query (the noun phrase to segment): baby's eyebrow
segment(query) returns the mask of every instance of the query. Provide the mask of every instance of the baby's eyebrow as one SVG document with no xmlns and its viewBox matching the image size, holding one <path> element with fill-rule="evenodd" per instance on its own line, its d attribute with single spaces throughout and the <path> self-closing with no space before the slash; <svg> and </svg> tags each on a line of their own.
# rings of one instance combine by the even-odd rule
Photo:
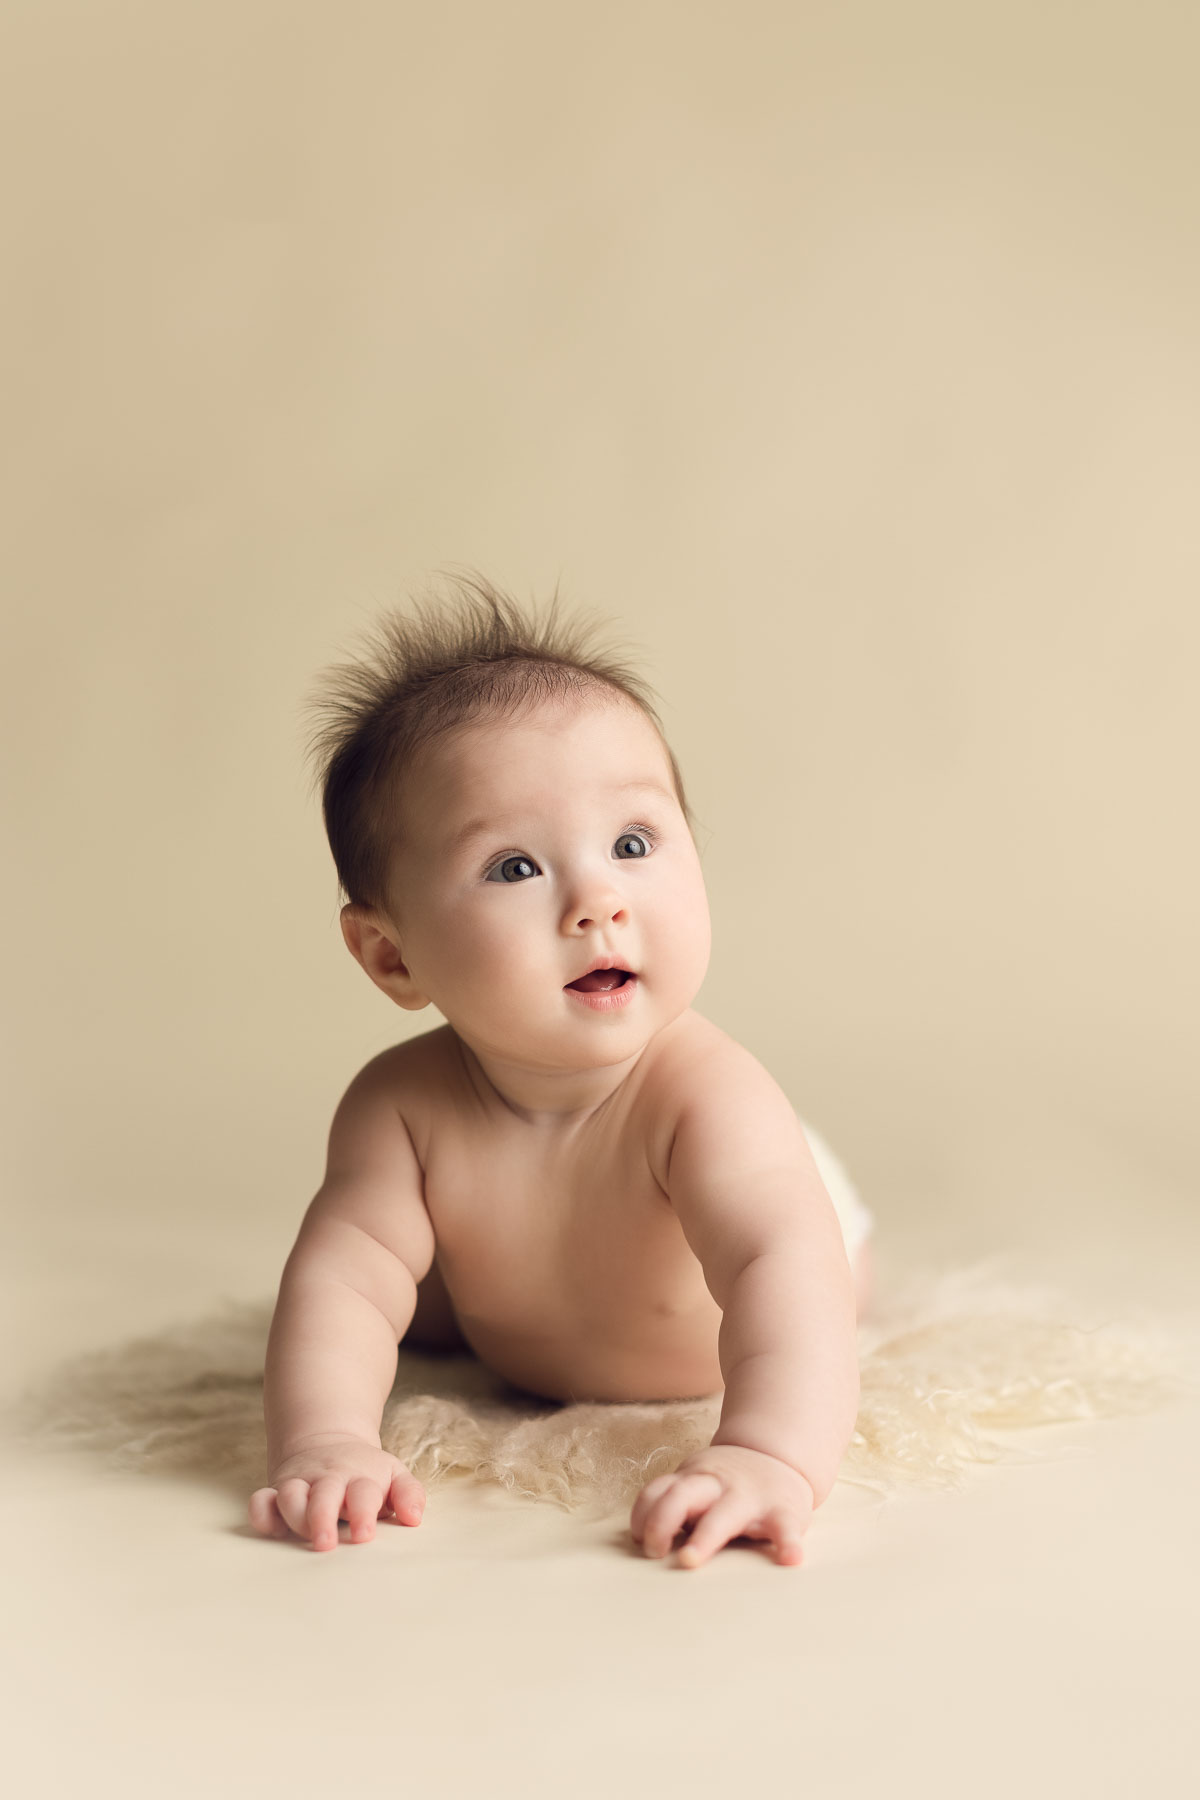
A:
<svg viewBox="0 0 1200 1800">
<path fill-rule="evenodd" d="M 621 785 L 612 791 L 617 797 L 624 798 L 635 793 L 648 793 L 673 802 L 675 797 L 671 790 L 659 782 L 652 780 L 638 780 Z"/>
<path fill-rule="evenodd" d="M 466 822 L 446 838 L 446 850 L 456 854 L 476 839 L 482 837 L 506 835 L 503 822 L 495 819 L 475 818 Z M 673 802 L 675 797 L 670 790 L 661 783 L 653 780 L 637 780 L 619 785 L 610 790 L 615 798 L 625 799 L 635 794 L 646 794 Z"/>
</svg>

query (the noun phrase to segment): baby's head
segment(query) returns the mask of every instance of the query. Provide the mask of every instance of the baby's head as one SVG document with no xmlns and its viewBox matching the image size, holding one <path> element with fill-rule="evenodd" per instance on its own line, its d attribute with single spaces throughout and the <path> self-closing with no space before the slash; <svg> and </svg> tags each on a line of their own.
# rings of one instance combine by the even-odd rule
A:
<svg viewBox="0 0 1200 1800">
<path fill-rule="evenodd" d="M 541 623 L 524 617 L 515 602 L 480 580 L 461 580 L 454 601 L 384 618 L 367 660 L 329 670 L 313 702 L 321 720 L 312 741 L 329 841 L 346 901 L 341 917 L 346 944 L 377 985 L 399 1005 L 413 1010 L 434 1003 L 472 1049 L 546 1069 L 603 1065 L 625 1059 L 689 1006 L 704 978 L 710 942 L 707 902 L 681 778 L 646 685 L 621 662 L 586 647 L 592 629 L 559 623 L 556 598 Z M 571 985 L 605 959 L 636 978 L 590 996 Z"/>
</svg>

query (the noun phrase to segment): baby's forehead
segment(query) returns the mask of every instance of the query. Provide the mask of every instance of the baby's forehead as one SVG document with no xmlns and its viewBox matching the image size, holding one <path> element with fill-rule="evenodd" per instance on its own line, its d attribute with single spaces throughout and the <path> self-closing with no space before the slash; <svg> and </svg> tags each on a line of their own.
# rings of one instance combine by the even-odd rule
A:
<svg viewBox="0 0 1200 1800">
<path fill-rule="evenodd" d="M 546 701 L 522 709 L 514 715 L 490 714 L 467 722 L 444 734 L 433 747 L 434 756 L 450 773 L 456 769 L 510 770 L 518 776 L 523 768 L 544 772 L 558 759 L 585 761 L 599 771 L 666 766 L 666 751 L 656 728 L 639 708 L 624 698 L 618 700 Z"/>
<path fill-rule="evenodd" d="M 430 820 L 468 808 L 474 813 L 513 809 L 528 805 L 577 807 L 587 799 L 616 800 L 639 789 L 658 790 L 670 800 L 674 791 L 669 755 L 655 725 L 631 702 L 540 705 L 511 716 L 486 716 L 453 728 L 426 745 L 410 769 L 404 796 Z"/>
</svg>

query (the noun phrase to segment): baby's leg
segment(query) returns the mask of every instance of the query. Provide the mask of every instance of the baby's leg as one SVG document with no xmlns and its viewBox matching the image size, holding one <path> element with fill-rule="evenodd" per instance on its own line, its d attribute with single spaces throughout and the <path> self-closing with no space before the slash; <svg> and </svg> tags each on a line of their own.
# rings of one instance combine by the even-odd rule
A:
<svg viewBox="0 0 1200 1800">
<path fill-rule="evenodd" d="M 869 1310 L 874 1291 L 875 1276 L 874 1257 L 871 1239 L 867 1236 L 857 1247 L 850 1259 L 854 1277 L 858 1320 L 862 1319 Z"/>
<path fill-rule="evenodd" d="M 863 1201 L 844 1166 L 818 1131 L 801 1118 L 803 1131 L 839 1219 L 855 1284 L 857 1314 L 860 1320 L 869 1309 L 874 1291 L 875 1272 L 871 1238 L 875 1223 L 873 1214 Z"/>
</svg>

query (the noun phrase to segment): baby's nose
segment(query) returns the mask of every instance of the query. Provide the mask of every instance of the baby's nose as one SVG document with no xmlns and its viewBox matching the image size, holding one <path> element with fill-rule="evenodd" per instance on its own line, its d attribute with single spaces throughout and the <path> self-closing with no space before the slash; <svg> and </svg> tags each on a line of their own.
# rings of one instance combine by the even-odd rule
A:
<svg viewBox="0 0 1200 1800">
<path fill-rule="evenodd" d="M 581 930 L 602 925 L 607 923 L 622 922 L 626 916 L 624 907 L 615 904 L 610 907 L 596 907 L 594 916 L 583 914 L 576 916 L 573 912 L 572 917 L 576 929 Z"/>
<path fill-rule="evenodd" d="M 628 914 L 623 897 L 613 888 L 590 890 L 587 894 L 576 896 L 566 912 L 564 923 L 575 931 L 584 931 L 591 928 L 603 928 L 606 924 L 623 922 Z"/>
</svg>

